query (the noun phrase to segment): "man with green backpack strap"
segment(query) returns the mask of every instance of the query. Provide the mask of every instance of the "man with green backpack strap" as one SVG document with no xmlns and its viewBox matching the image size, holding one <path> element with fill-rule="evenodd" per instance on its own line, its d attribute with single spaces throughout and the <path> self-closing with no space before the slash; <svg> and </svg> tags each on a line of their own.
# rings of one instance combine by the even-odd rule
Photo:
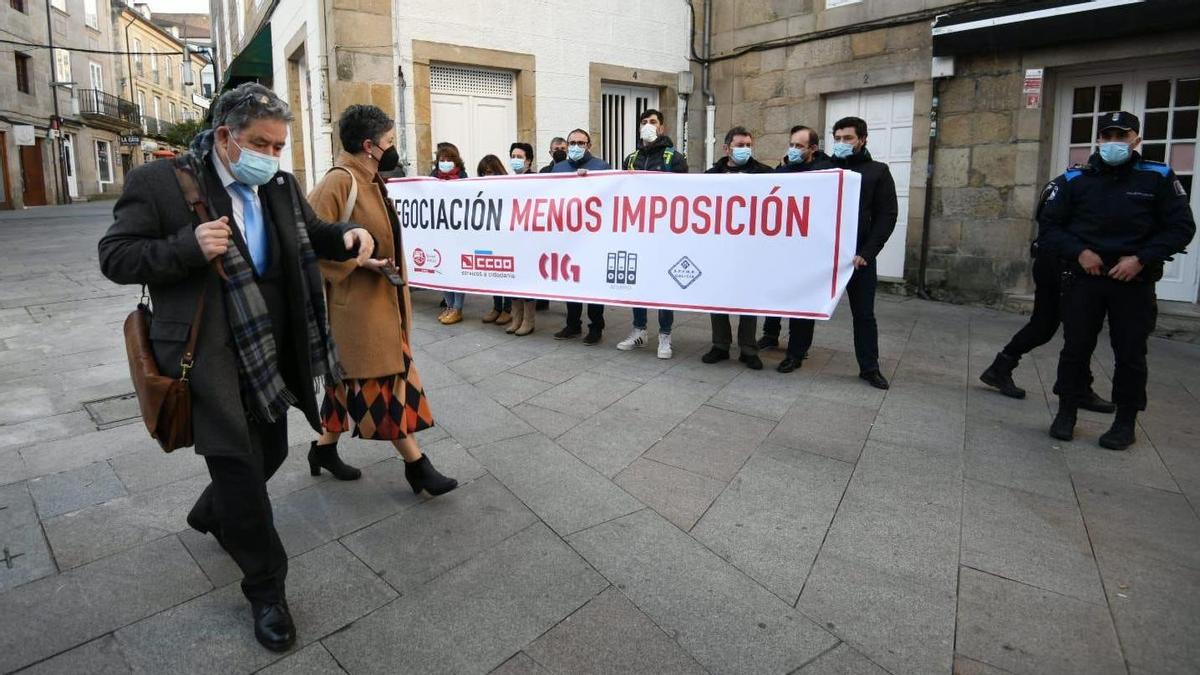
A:
<svg viewBox="0 0 1200 675">
<path fill-rule="evenodd" d="M 657 171 L 681 173 L 688 173 L 687 159 L 666 134 L 666 127 L 662 113 L 654 109 L 648 109 L 639 116 L 639 147 L 626 157 L 621 168 L 632 171 Z M 633 308 L 633 330 L 627 338 L 618 343 L 617 348 L 623 351 L 628 351 L 645 346 L 647 339 L 647 310 L 643 308 Z M 674 316 L 673 310 L 658 309 L 659 333 L 657 356 L 661 359 L 672 358 L 671 333 Z"/>
</svg>

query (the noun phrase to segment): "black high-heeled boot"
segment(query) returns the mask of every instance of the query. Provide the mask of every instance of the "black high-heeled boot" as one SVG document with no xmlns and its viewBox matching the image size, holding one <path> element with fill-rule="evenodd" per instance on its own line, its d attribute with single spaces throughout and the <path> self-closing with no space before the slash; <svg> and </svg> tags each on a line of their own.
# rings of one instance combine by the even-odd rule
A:
<svg viewBox="0 0 1200 675">
<path fill-rule="evenodd" d="M 337 454 L 337 443 L 322 445 L 313 440 L 308 455 L 308 460 L 312 476 L 319 476 L 322 468 L 339 480 L 358 480 L 361 476 L 361 470 L 344 463 Z"/>
<path fill-rule="evenodd" d="M 458 485 L 458 480 L 441 475 L 433 466 L 428 457 L 423 454 L 421 458 L 412 462 L 405 462 L 405 476 L 414 492 L 419 494 L 423 489 L 432 496 L 437 496 L 455 489 Z"/>
</svg>

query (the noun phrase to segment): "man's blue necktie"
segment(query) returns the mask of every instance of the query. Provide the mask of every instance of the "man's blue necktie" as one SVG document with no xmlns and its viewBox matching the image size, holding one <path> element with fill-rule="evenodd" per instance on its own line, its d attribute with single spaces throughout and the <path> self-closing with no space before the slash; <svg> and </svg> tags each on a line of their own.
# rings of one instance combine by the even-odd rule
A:
<svg viewBox="0 0 1200 675">
<path fill-rule="evenodd" d="M 255 269 L 260 276 L 264 273 L 267 265 L 268 251 L 268 243 L 264 225 L 262 211 L 257 205 L 252 189 L 241 182 L 232 182 L 231 186 L 241 199 L 243 204 L 242 219 L 244 238 Z"/>
</svg>

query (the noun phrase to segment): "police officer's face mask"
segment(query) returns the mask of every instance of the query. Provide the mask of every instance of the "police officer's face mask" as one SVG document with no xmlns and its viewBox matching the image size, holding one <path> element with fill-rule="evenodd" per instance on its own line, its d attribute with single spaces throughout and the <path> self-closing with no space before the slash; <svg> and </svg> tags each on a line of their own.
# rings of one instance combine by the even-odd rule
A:
<svg viewBox="0 0 1200 675">
<path fill-rule="evenodd" d="M 1112 141 L 1103 143 L 1099 147 L 1099 153 L 1103 161 L 1107 164 L 1113 166 L 1121 165 L 1129 160 L 1131 153 L 1131 149 L 1129 144 L 1122 141 Z"/>
</svg>

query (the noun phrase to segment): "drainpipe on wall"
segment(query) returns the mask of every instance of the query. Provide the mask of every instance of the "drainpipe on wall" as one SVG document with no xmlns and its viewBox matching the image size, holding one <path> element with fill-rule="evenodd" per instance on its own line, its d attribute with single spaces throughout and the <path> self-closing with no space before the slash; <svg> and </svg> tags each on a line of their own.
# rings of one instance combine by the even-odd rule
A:
<svg viewBox="0 0 1200 675">
<path fill-rule="evenodd" d="M 926 282 L 931 229 L 930 215 L 933 203 L 933 187 L 935 172 L 935 156 L 938 128 L 938 120 L 940 85 L 943 78 L 935 76 L 932 81 L 932 92 L 930 112 L 930 126 L 928 148 L 928 158 L 925 182 L 924 204 L 918 276 L 918 285 L 916 293 L 919 298 L 927 300 L 931 299 Z"/>
<path fill-rule="evenodd" d="M 715 162 L 715 98 L 710 88 L 711 28 L 712 0 L 705 0 L 704 6 L 703 55 L 704 61 L 702 67 L 702 92 L 706 99 L 705 134 L 705 148 L 706 162 L 705 167 L 712 166 Z"/>
<path fill-rule="evenodd" d="M 409 164 L 406 102 L 407 88 L 406 80 L 402 66 L 397 66 L 397 78 L 398 90 L 396 127 L 397 133 L 397 141 L 399 145 L 400 166 L 404 169 L 405 175 L 412 175 L 412 170 Z"/>
</svg>

